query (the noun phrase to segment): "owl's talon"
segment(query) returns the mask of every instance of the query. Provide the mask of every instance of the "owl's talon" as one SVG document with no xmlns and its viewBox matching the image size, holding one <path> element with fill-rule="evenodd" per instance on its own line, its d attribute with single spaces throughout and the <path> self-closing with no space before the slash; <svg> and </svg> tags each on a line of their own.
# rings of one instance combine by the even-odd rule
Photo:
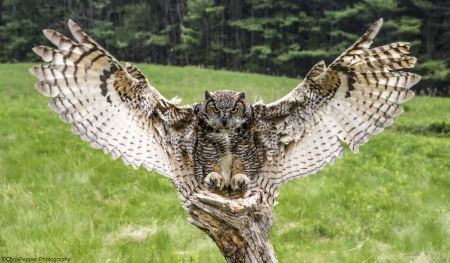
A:
<svg viewBox="0 0 450 263">
<path fill-rule="evenodd" d="M 235 191 L 240 190 L 247 190 L 249 187 L 250 183 L 250 179 L 244 174 L 239 173 L 239 174 L 234 175 L 230 183 L 231 189 Z"/>
<path fill-rule="evenodd" d="M 224 187 L 224 181 L 222 176 L 215 172 L 212 172 L 205 177 L 204 182 L 205 186 L 209 189 L 211 189 L 222 190 Z"/>
</svg>

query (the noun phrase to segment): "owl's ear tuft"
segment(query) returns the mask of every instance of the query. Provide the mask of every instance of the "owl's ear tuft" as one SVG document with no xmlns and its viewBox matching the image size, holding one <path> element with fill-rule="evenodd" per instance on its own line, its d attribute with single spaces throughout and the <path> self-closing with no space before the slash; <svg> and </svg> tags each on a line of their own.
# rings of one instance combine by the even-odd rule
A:
<svg viewBox="0 0 450 263">
<path fill-rule="evenodd" d="M 245 93 L 244 92 L 240 92 L 238 96 L 239 99 L 245 99 Z"/>
<path fill-rule="evenodd" d="M 205 100 L 213 100 L 212 95 L 210 94 L 211 93 L 206 90 L 205 93 Z"/>
</svg>

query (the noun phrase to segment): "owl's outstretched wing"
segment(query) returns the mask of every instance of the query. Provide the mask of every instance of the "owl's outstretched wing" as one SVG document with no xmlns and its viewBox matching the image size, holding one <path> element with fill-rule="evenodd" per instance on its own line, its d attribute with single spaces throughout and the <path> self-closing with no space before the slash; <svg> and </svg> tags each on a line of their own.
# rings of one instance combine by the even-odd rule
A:
<svg viewBox="0 0 450 263">
<path fill-rule="evenodd" d="M 358 152 L 359 146 L 369 141 L 369 135 L 377 134 L 393 123 L 393 117 L 398 116 L 403 110 L 399 104 L 412 98 L 415 94 L 408 89 L 420 80 L 420 75 L 395 70 L 413 67 L 416 61 L 414 57 L 406 56 L 409 52 L 409 43 L 400 42 L 369 49 L 373 39 L 379 30 L 383 22 L 381 18 L 353 45 L 343 53 L 327 68 L 323 61 L 316 64 L 301 84 L 285 97 L 271 104 L 255 103 L 254 108 L 257 117 L 253 127 L 266 152 L 263 163 L 262 173 L 257 182 L 271 198 L 278 196 L 278 187 L 288 181 L 297 178 L 305 177 L 322 169 L 328 164 L 333 164 L 337 158 L 343 158 L 344 150 L 339 139 L 346 143 L 354 153 Z"/>
<path fill-rule="evenodd" d="M 179 100 L 167 100 L 155 89 L 135 66 L 129 63 L 124 67 L 71 20 L 67 23 L 78 44 L 54 30 L 44 30 L 45 35 L 58 49 L 40 46 L 32 50 L 50 64 L 33 67 L 29 71 L 40 80 L 35 86 L 43 95 L 56 98 L 49 102 L 50 108 L 59 114 L 62 121 L 72 123 L 72 131 L 83 139 L 91 143 L 92 147 L 104 149 L 105 154 L 110 153 L 114 159 L 121 157 L 125 164 L 130 164 L 136 169 L 141 165 L 150 170 L 154 170 L 172 179 L 182 197 L 187 197 L 198 186 L 194 176 L 192 167 L 193 149 L 196 137 L 193 126 L 196 118 L 191 106 L 178 107 Z"/>
</svg>

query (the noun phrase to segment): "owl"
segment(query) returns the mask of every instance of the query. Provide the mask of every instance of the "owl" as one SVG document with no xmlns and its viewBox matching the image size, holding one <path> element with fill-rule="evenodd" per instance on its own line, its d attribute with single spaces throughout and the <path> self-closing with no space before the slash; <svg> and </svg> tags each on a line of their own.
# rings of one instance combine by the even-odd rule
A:
<svg viewBox="0 0 450 263">
<path fill-rule="evenodd" d="M 382 24 L 381 18 L 356 42 L 327 67 L 322 60 L 313 66 L 302 82 L 286 96 L 270 104 L 259 102 L 252 104 L 246 100 L 245 93 L 228 90 L 205 92 L 205 100 L 191 105 L 181 106 L 178 98 L 167 100 L 154 88 L 136 66 L 129 62 L 124 67 L 71 20 L 68 24 L 76 42 L 53 30 L 44 30 L 44 34 L 57 48 L 39 46 L 32 50 L 50 64 L 32 67 L 29 71 L 40 80 L 35 86 L 43 95 L 55 98 L 49 102 L 50 108 L 58 113 L 62 121 L 72 123 L 71 130 L 94 147 L 111 154 L 113 159 L 121 158 L 126 165 L 130 164 L 136 169 L 142 165 L 149 170 L 154 170 L 171 179 L 181 199 L 188 200 L 193 194 L 203 190 L 237 192 L 255 188 L 261 189 L 268 203 L 275 204 L 279 186 L 293 179 L 305 177 L 315 173 L 344 156 L 344 148 L 340 141 L 344 142 L 355 153 L 359 151 L 359 146 L 367 142 L 370 135 L 378 134 L 393 123 L 393 118 L 403 113 L 400 104 L 415 96 L 409 88 L 420 80 L 420 75 L 397 70 L 413 67 L 417 59 L 409 55 L 409 43 L 399 42 L 369 49 Z"/>
</svg>

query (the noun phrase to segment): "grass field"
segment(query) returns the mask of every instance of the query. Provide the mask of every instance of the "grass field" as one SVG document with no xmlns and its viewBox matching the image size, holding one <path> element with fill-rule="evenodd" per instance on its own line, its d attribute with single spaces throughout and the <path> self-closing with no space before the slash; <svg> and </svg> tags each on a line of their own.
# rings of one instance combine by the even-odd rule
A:
<svg viewBox="0 0 450 263">
<path fill-rule="evenodd" d="M 46 105 L 50 99 L 42 96 L 33 86 L 37 80 L 27 71 L 31 64 L 0 65 L 0 256 L 25 257 L 67 257 L 76 262 L 226 262 L 215 245 L 203 232 L 186 222 L 187 216 L 169 180 L 157 174 L 141 168 L 136 171 L 97 150 L 70 132 L 70 125 L 62 122 Z M 274 209 L 276 221 L 271 233 L 271 240 L 280 262 L 450 262 L 450 99 L 417 97 L 405 104 L 405 113 L 397 118 L 393 126 L 380 135 L 375 136 L 355 155 L 347 150 L 345 158 L 315 175 L 305 179 L 293 181 L 282 187 L 278 205 Z M 267 102 L 280 98 L 298 84 L 299 80 L 229 72 L 204 70 L 193 67 L 182 68 L 145 65 L 138 65 L 153 85 L 167 98 L 180 96 L 186 104 L 201 101 L 205 90 L 231 89 L 245 92 L 251 103 L 261 97 Z"/>
</svg>

